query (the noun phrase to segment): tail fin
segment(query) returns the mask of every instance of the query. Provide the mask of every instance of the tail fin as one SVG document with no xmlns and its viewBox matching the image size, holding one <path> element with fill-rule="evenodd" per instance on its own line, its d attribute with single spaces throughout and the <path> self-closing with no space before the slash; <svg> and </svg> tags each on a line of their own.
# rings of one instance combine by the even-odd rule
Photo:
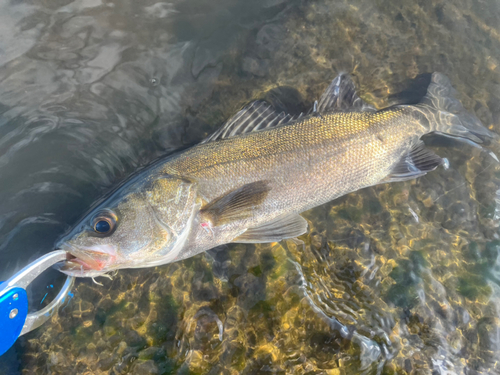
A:
<svg viewBox="0 0 500 375">
<path fill-rule="evenodd" d="M 460 102 L 454 97 L 455 91 L 447 77 L 440 73 L 434 72 L 427 93 L 419 105 L 423 109 L 427 109 L 430 113 L 429 119 L 431 128 L 430 132 L 437 132 L 450 137 L 456 137 L 474 142 L 475 144 L 488 143 L 494 139 L 499 139 L 498 135 L 485 128 L 477 117 L 467 112 Z"/>
</svg>

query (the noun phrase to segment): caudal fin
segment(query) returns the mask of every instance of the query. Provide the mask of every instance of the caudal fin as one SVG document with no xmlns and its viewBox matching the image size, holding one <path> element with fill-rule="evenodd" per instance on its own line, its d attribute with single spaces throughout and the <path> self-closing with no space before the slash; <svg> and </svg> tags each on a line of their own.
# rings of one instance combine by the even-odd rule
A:
<svg viewBox="0 0 500 375">
<path fill-rule="evenodd" d="M 449 80 L 443 73 L 434 72 L 427 93 L 419 105 L 423 109 L 427 109 L 431 128 L 430 131 L 437 132 L 447 136 L 459 138 L 471 141 L 477 144 L 485 143 L 489 144 L 491 140 L 499 138 L 498 135 L 485 128 L 477 117 L 472 114 L 467 112 L 459 100 L 455 98 L 454 94 L 456 93 Z"/>
</svg>

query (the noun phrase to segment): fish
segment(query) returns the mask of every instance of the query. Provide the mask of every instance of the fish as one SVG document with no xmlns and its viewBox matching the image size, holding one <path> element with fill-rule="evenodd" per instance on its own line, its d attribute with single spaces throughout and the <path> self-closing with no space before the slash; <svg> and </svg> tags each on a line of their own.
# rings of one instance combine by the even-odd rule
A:
<svg viewBox="0 0 500 375">
<path fill-rule="evenodd" d="M 275 110 L 269 103 L 259 100 L 250 103 L 232 117 L 217 131 L 195 146 L 160 160 L 129 179 L 83 218 L 55 247 L 68 252 L 68 259 L 59 266 L 60 272 L 77 277 L 97 277 L 119 269 L 153 267 L 186 259 L 223 244 L 236 243 L 269 243 L 299 237 L 307 232 L 308 224 L 300 213 L 366 187 L 418 178 L 444 164 L 445 160 L 426 147 L 421 137 L 429 132 L 463 140 L 479 147 L 499 137 L 483 126 L 479 119 L 467 111 L 455 97 L 456 92 L 445 75 L 437 72 L 432 74 L 426 94 L 418 104 L 393 106 L 378 110 L 360 98 L 349 75 L 342 73 L 335 78 L 308 113 L 296 116 Z"/>
</svg>

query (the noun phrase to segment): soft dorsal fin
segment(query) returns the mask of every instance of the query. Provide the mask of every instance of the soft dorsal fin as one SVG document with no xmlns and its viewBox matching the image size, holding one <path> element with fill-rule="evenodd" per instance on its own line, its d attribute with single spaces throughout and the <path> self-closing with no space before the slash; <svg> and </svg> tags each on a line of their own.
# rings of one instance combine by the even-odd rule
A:
<svg viewBox="0 0 500 375">
<path fill-rule="evenodd" d="M 416 178 L 422 176 L 435 169 L 440 165 L 444 163 L 443 159 L 425 147 L 425 144 L 420 140 L 399 162 L 393 169 L 390 174 L 383 182 L 390 182 L 403 181 Z"/>
<path fill-rule="evenodd" d="M 321 96 L 315 108 L 318 113 L 331 112 L 346 112 L 355 111 L 359 112 L 364 111 L 377 111 L 374 107 L 364 102 L 356 93 L 355 85 L 349 76 L 344 73 L 340 73 L 331 83 Z"/>
<path fill-rule="evenodd" d="M 238 135 L 277 126 L 290 122 L 302 116 L 303 115 L 293 116 L 284 112 L 278 112 L 268 103 L 260 99 L 249 104 L 233 116 L 218 130 L 201 142 L 205 143 L 232 137 Z"/>
</svg>

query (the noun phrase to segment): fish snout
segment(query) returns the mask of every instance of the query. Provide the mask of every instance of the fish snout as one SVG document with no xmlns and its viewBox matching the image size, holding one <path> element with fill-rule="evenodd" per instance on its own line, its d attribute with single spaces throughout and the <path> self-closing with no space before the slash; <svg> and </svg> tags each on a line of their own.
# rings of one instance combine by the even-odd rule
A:
<svg viewBox="0 0 500 375">
<path fill-rule="evenodd" d="M 95 246 L 78 248 L 68 244 L 62 244 L 61 249 L 68 252 L 67 260 L 59 267 L 59 270 L 68 274 L 76 272 L 80 273 L 83 277 L 83 274 L 96 272 L 103 273 L 109 270 L 109 267 L 116 264 L 118 259 L 118 255 L 114 246 L 108 245 L 99 245 Z"/>
</svg>

